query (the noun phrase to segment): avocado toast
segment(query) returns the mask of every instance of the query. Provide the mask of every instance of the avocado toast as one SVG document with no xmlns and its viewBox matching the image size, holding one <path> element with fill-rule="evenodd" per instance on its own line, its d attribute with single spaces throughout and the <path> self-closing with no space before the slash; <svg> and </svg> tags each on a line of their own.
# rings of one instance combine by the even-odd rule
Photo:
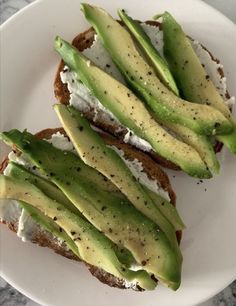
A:
<svg viewBox="0 0 236 306">
<path fill-rule="evenodd" d="M 181 168 L 190 175 L 198 177 L 208 177 L 219 172 L 220 166 L 214 151 L 219 151 L 222 145 L 215 140 L 211 141 L 212 137 L 207 135 L 199 134 L 185 125 L 178 124 L 173 121 L 166 121 L 161 117 L 156 117 L 154 108 L 152 111 L 152 115 L 161 126 L 165 129 L 166 133 L 161 130 L 158 132 L 165 134 L 165 147 L 166 150 L 167 138 L 180 154 L 180 159 L 173 159 L 170 152 L 160 150 L 160 146 L 158 147 L 152 143 L 153 136 L 147 140 L 144 135 L 137 134 L 137 130 L 127 128 L 127 124 L 121 124 L 121 118 L 114 116 L 110 116 L 109 106 L 97 104 L 96 98 L 91 98 L 91 94 L 84 90 L 84 84 L 78 84 L 75 74 L 70 72 L 70 69 L 61 62 L 56 77 L 54 85 L 55 96 L 60 103 L 69 104 L 69 103 L 81 111 L 93 124 L 114 135 L 122 140 L 131 144 L 151 155 L 155 160 L 165 167 L 173 169 L 177 169 Z M 86 17 L 91 24 L 94 25 L 98 35 L 96 35 L 94 29 L 90 29 L 80 34 L 73 40 L 73 44 L 82 54 L 120 82 L 129 85 L 129 82 L 119 66 L 114 65 L 114 60 L 115 56 L 108 50 L 112 45 L 108 47 L 104 44 L 103 37 L 104 32 L 99 32 L 98 26 L 100 13 L 103 22 L 104 16 L 111 22 L 116 25 L 105 13 L 97 8 L 84 4 L 83 9 Z M 224 100 L 228 102 L 224 106 L 230 110 L 233 101 L 226 89 L 224 76 L 222 66 L 208 51 L 197 42 L 193 40 L 193 46 L 201 60 L 205 68 L 209 70 L 209 76 L 214 82 Z M 163 55 L 163 31 L 159 22 L 149 21 L 145 23 L 141 23 L 142 29 L 155 48 Z M 200 164 L 199 155 L 204 162 L 212 174 L 207 173 Z M 188 159 L 192 161 L 196 162 L 195 168 L 190 170 Z M 127 16 L 121 9 L 119 14 L 124 22 Z M 141 41 L 143 33 L 141 33 L 136 41 L 141 47 Z M 95 18 L 88 15 L 94 11 L 98 13 Z M 148 73 L 154 74 L 150 64 Z M 175 140 L 170 139 L 169 135 L 174 135 Z M 235 137 L 231 137 L 234 144 L 235 142 Z M 130 82 L 130 89 L 134 88 Z M 191 105 L 194 109 L 195 105 L 192 102 Z M 128 21 L 126 24 L 130 30 Z M 133 91 L 140 97 L 137 91 Z M 161 143 L 163 139 L 157 139 Z M 189 150 L 192 154 L 186 154 Z M 185 164 L 181 163 L 184 158 Z M 144 77 L 140 75 L 141 81 Z M 212 109 L 207 112 L 212 113 Z M 218 120 L 214 123 L 218 125 Z M 220 141 L 220 136 L 216 138 Z M 195 114 L 199 113 L 196 109 Z"/>
<path fill-rule="evenodd" d="M 29 240 L 43 246 L 47 246 L 53 249 L 60 254 L 69 258 L 81 260 L 79 256 L 72 251 L 67 238 L 65 243 L 65 237 L 58 237 L 58 233 L 49 226 L 47 219 L 43 224 L 42 219 L 34 219 L 39 215 L 33 211 L 33 207 L 23 203 L 23 211 L 18 212 L 18 216 L 12 214 L 8 217 L 6 206 L 1 206 L 1 212 L 3 215 L 5 209 L 5 217 L 1 216 L 2 221 L 6 223 L 12 230 L 17 231 L 19 236 L 24 239 Z M 167 176 L 153 161 L 144 154 L 127 145 L 120 142 L 110 136 L 103 133 L 102 136 L 108 144 L 123 150 L 127 159 L 137 164 L 137 159 L 141 162 L 145 171 L 155 184 L 158 182 L 157 188 L 163 188 L 163 195 L 161 203 L 159 203 L 166 215 L 175 222 L 174 228 L 183 228 L 183 224 L 175 209 L 164 197 L 165 196 L 170 199 L 173 204 L 175 203 L 175 195 L 171 187 Z M 27 170 L 20 169 L 22 165 L 16 166 L 25 162 L 25 169 L 35 172 L 37 167 L 31 164 L 24 153 L 22 158 L 19 152 L 19 144 L 15 144 L 14 149 L 16 153 L 9 153 L 10 163 L 6 160 L 2 165 L 2 172 L 5 167 L 5 174 L 10 173 L 10 177 L 15 178 L 20 176 L 22 182 L 22 173 Z M 91 271 L 97 278 L 111 286 L 122 288 L 127 288 L 131 287 L 136 290 L 142 290 L 143 288 L 137 281 L 129 282 L 117 277 L 93 265 L 86 263 Z M 73 150 L 73 146 L 66 137 L 63 129 L 48 129 L 36 134 L 35 139 L 40 138 L 44 139 L 47 138 L 55 145 L 60 147 L 59 143 L 61 142 L 61 148 Z M 101 180 L 93 175 L 93 179 L 95 183 L 100 182 L 101 188 L 105 188 L 122 196 L 117 188 L 108 182 L 105 178 Z M 55 191 L 47 194 L 61 202 L 65 205 L 68 201 L 67 197 L 56 196 Z M 8 143 L 18 133 L 14 131 L 7 136 L 7 132 L 3 137 Z M 159 198 L 155 196 L 156 192 L 151 191 L 157 204 Z M 23 223 L 22 218 L 26 218 L 25 225 L 25 229 L 21 229 Z M 101 203 L 101 207 L 102 211 L 106 211 L 105 204 Z M 125 252 L 123 256 L 127 262 L 129 256 Z M 32 173 L 33 177 L 33 183 L 35 184 L 35 178 L 40 179 Z M 75 213 L 73 205 L 68 208 Z M 178 230 L 177 236 L 180 240 L 180 233 Z M 42 189 L 45 192 L 41 185 L 36 185 Z M 111 224 L 109 231 L 113 229 Z M 31 182 L 28 177 L 27 182 Z M 27 228 L 27 224 L 32 227 Z M 1 187 L 2 192 L 5 189 Z M 5 196 L 1 194 L 1 197 L 7 197 Z M 17 205 L 12 202 L 11 205 Z M 52 219 L 55 221 L 56 216 Z M 14 142 L 17 142 L 16 137 Z M 86 175 L 89 173 L 86 170 Z M 63 233 L 59 231 L 60 235 Z M 47 193 L 49 188 L 47 187 Z M 152 289 L 148 287 L 146 289 Z"/>
</svg>

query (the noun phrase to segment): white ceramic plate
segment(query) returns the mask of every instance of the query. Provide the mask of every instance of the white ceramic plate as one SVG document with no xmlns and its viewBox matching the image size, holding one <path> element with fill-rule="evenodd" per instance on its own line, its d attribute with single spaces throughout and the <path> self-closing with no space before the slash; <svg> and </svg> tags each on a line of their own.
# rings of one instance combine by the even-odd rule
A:
<svg viewBox="0 0 236 306">
<path fill-rule="evenodd" d="M 221 176 L 200 184 L 195 180 L 181 173 L 168 172 L 178 197 L 178 208 L 187 226 L 181 246 L 184 257 L 182 286 L 176 293 L 160 286 L 153 292 L 136 293 L 129 290 L 121 290 L 109 288 L 93 278 L 84 266 L 54 254 L 50 250 L 38 247 L 29 243 L 23 243 L 12 233 L 3 226 L 0 227 L 0 252 L 1 274 L 5 279 L 22 292 L 41 304 L 63 306 L 67 305 L 102 306 L 134 305 L 138 306 L 193 305 L 205 300 L 218 292 L 236 278 L 236 245 L 235 241 L 236 229 L 235 217 L 236 213 L 236 158 L 225 151 L 220 157 L 223 159 Z M 11 128 L 28 129 L 33 132 L 48 127 L 54 127 L 59 125 L 51 106 L 55 101 L 53 94 L 53 79 L 59 59 L 53 50 L 53 39 L 57 33 L 69 41 L 88 26 L 80 12 L 79 0 L 45 0 L 36 2 L 17 14 L 3 25 L 1 31 L 1 130 L 7 130 Z M 235 56 L 236 52 L 236 30 L 235 25 L 218 12 L 199 1 L 190 0 L 176 1 L 170 0 L 120 1 L 94 0 L 92 2 L 100 5 L 115 14 L 116 7 L 125 8 L 138 19 L 145 20 L 157 13 L 168 9 L 181 22 L 188 34 L 200 41 L 219 58 L 224 65 L 230 91 L 235 96 L 236 68 Z"/>
</svg>

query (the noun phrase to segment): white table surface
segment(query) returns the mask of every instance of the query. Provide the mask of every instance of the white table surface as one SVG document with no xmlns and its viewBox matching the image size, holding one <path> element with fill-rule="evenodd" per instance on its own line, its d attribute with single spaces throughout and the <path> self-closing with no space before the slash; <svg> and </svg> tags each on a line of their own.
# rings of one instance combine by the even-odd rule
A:
<svg viewBox="0 0 236 306">
<path fill-rule="evenodd" d="M 38 304 L 32 301 L 28 298 L 24 296 L 15 289 L 8 284 L 0 277 L 0 306 L 39 306 Z M 233 283 L 215 297 L 204 303 L 198 306 L 236 306 L 236 281 Z M 5 21 L 11 16 L 24 7 L 35 0 L 0 0 L 0 22 L 1 24 Z M 217 9 L 225 15 L 235 23 L 236 23 L 236 0 L 203 0 L 207 3 Z"/>
</svg>

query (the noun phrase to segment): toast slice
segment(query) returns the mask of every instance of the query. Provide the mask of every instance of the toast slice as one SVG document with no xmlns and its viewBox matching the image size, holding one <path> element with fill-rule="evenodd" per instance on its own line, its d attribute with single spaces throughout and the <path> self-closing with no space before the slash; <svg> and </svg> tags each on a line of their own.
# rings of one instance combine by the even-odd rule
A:
<svg viewBox="0 0 236 306">
<path fill-rule="evenodd" d="M 125 157 L 126 159 L 131 160 L 137 159 L 138 161 L 142 162 L 143 170 L 147 174 L 150 179 L 157 180 L 164 191 L 165 190 L 168 194 L 171 202 L 175 207 L 176 201 L 176 197 L 167 175 L 165 173 L 151 158 L 144 153 L 127 144 L 125 144 L 117 139 L 108 134 L 101 132 L 101 135 L 107 144 L 116 146 L 124 151 Z M 50 233 L 44 230 L 38 225 L 31 234 L 30 239 L 31 242 L 43 247 L 47 247 L 51 249 L 55 252 L 69 259 L 80 261 L 66 246 L 65 244 L 60 242 Z M 126 289 L 130 288 L 137 291 L 142 291 L 143 289 L 136 285 L 132 284 L 128 284 L 123 280 L 116 277 L 97 267 L 85 263 L 92 275 L 105 284 L 115 288 Z M 52 135 L 58 132 L 66 136 L 65 131 L 61 128 L 57 128 L 55 129 L 46 129 L 37 133 L 36 136 L 41 139 L 50 139 Z M 11 220 L 0 220 L 0 222 L 6 224 L 9 229 L 17 233 L 19 222 L 19 217 Z M 2 173 L 8 164 L 8 158 L 5 158 L 0 166 L 0 173 Z M 181 239 L 181 231 L 175 232 L 179 243 Z M 14 153 L 20 154 L 15 148 L 13 148 Z"/>
<path fill-rule="evenodd" d="M 96 126 L 119 139 L 122 143 L 124 138 L 128 131 L 126 128 L 120 126 L 116 123 L 112 122 L 104 122 L 102 114 L 99 113 L 90 108 L 88 111 L 83 112 L 84 116 L 89 120 Z M 69 104 L 70 94 L 68 90 L 67 85 L 62 82 L 60 74 L 65 66 L 63 61 L 61 61 L 58 68 L 55 79 L 54 84 L 54 93 L 57 101 L 63 104 Z M 72 43 L 77 49 L 81 52 L 91 47 L 94 41 L 95 36 L 95 32 L 93 28 L 89 28 L 89 29 L 75 37 Z M 168 160 L 162 157 L 153 151 L 145 152 L 145 153 L 162 166 L 168 168 L 175 170 L 180 170 L 179 167 Z M 156 21 L 146 21 L 146 25 L 147 24 L 161 28 L 161 24 Z M 218 64 L 220 64 L 219 60 L 213 57 L 212 53 L 203 46 L 201 47 L 208 52 L 212 60 Z M 220 78 L 224 78 L 224 73 L 222 67 L 218 65 L 217 73 L 219 74 Z M 215 148 L 215 152 L 220 152 L 222 148 L 222 144 L 216 141 Z M 225 97 L 226 99 L 230 99 L 230 96 L 227 90 Z M 96 118 L 96 121 L 93 120 Z"/>
</svg>

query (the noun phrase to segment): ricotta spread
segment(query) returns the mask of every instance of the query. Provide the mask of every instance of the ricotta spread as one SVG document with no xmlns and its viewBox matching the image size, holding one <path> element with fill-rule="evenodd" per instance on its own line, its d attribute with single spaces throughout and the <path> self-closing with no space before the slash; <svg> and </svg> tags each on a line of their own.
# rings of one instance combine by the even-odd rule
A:
<svg viewBox="0 0 236 306">
<path fill-rule="evenodd" d="M 138 160 L 137 159 L 131 160 L 129 160 L 125 159 L 123 150 L 116 148 L 118 147 L 112 146 L 108 146 L 111 148 L 121 157 L 128 167 L 136 179 L 142 184 L 154 192 L 160 195 L 166 199 L 166 200 L 170 201 L 169 194 L 161 188 L 157 180 L 151 180 L 144 171 L 142 163 Z"/>
</svg>

